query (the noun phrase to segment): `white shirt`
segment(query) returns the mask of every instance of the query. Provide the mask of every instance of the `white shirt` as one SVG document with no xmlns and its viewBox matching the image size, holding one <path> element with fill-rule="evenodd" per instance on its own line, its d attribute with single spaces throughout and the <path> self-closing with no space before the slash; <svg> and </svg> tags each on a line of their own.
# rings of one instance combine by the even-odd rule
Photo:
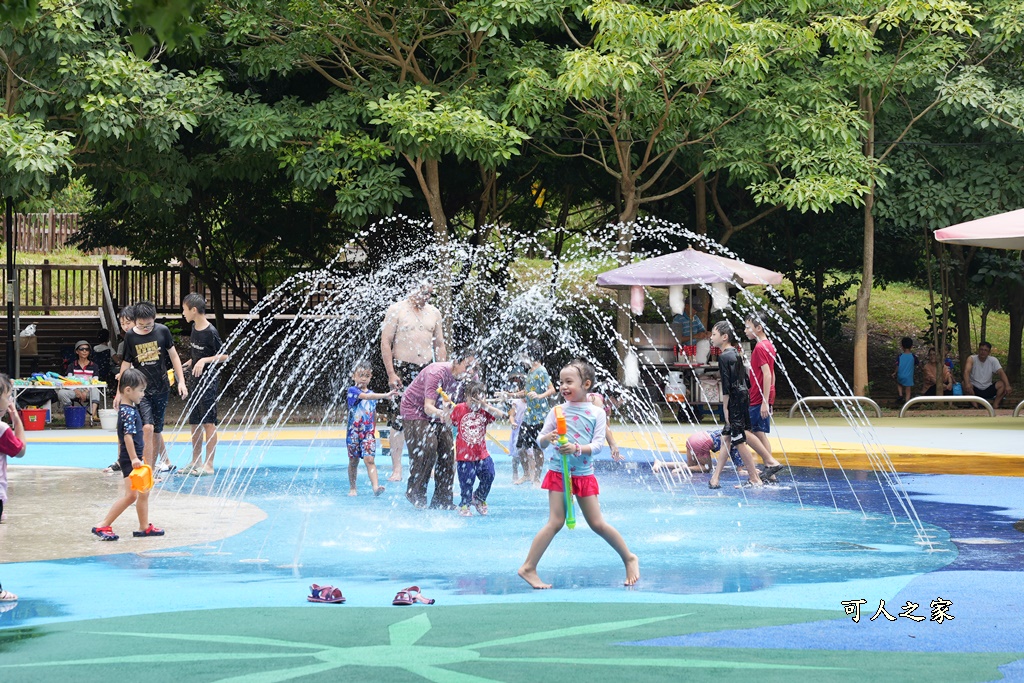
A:
<svg viewBox="0 0 1024 683">
<path fill-rule="evenodd" d="M 977 354 L 970 356 L 973 362 L 970 377 L 971 384 L 979 390 L 983 390 L 992 386 L 993 382 L 993 376 L 1001 369 L 1001 365 L 995 356 L 989 355 L 984 362 L 980 361 Z"/>
</svg>

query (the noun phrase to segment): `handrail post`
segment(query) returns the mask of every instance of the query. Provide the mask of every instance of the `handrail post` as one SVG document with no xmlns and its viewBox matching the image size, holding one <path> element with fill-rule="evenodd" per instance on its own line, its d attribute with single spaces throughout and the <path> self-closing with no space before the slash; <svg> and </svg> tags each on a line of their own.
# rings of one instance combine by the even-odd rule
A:
<svg viewBox="0 0 1024 683">
<path fill-rule="evenodd" d="M 191 292 L 190 272 L 189 272 L 184 263 L 179 268 L 179 281 L 180 285 L 179 288 L 180 299 L 178 303 L 180 305 Z"/>
<path fill-rule="evenodd" d="M 52 268 L 48 259 L 44 259 L 41 271 L 41 279 L 42 299 L 43 315 L 51 315 L 52 297 L 51 285 L 52 283 Z"/>
<path fill-rule="evenodd" d="M 876 402 L 869 398 L 864 396 L 810 396 L 803 397 L 794 403 L 789 412 L 789 417 L 792 418 L 799 407 L 803 405 L 809 405 L 813 403 L 831 403 L 838 408 L 840 403 L 850 402 L 867 404 L 873 408 L 878 418 L 882 418 L 882 413 L 881 409 Z"/>
<path fill-rule="evenodd" d="M 55 248 L 56 238 L 56 213 L 54 208 L 50 208 L 48 213 L 49 233 L 48 231 L 49 239 L 48 250 L 52 252 Z"/>
<path fill-rule="evenodd" d="M 1015 408 L 1013 412 L 1013 417 L 1018 417 L 1024 409 L 1024 400 L 1022 400 Z"/>
</svg>

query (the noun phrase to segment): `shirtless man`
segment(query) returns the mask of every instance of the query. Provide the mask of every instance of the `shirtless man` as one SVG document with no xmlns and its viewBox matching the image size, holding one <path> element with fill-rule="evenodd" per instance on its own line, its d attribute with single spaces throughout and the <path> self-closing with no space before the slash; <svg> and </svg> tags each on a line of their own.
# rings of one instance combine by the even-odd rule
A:
<svg viewBox="0 0 1024 683">
<path fill-rule="evenodd" d="M 428 303 L 434 291 L 431 283 L 424 281 L 415 286 L 407 298 L 392 305 L 387 310 L 382 327 L 381 342 L 381 354 L 391 389 L 401 391 L 410 384 L 420 371 L 429 363 L 447 361 L 447 351 L 444 342 L 442 316 L 439 310 Z M 403 424 L 400 416 L 396 414 L 389 423 L 391 430 L 390 443 L 393 466 L 388 480 L 393 482 L 402 481 L 402 454 L 404 445 Z"/>
</svg>

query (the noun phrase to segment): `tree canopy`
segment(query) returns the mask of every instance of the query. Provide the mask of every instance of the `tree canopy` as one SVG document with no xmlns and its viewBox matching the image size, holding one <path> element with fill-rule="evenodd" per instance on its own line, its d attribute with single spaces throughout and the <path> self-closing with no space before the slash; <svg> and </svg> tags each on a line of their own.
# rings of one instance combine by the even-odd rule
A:
<svg viewBox="0 0 1024 683">
<path fill-rule="evenodd" d="M 1018 149 L 1024 129 L 1021 59 L 1024 6 L 1011 0 L 759 0 L 747 3 L 592 0 L 331 0 L 213 0 L 209 3 L 95 0 L 26 0 L 2 5 L 0 56 L 5 72 L 0 129 L 0 184 L 5 195 L 32 204 L 72 176 L 92 188 L 97 208 L 83 237 L 87 244 L 126 244 L 149 264 L 178 258 L 206 279 L 241 292 L 267 285 L 273 274 L 252 264 L 287 267 L 321 262 L 373 221 L 396 213 L 431 217 L 435 241 L 463 233 L 479 243 L 498 231 L 538 236 L 558 254 L 566 242 L 608 222 L 619 223 L 618 258 L 630 259 L 633 222 L 646 214 L 666 217 L 779 264 L 806 288 L 822 291 L 826 267 L 861 268 L 856 344 L 862 345 L 876 261 L 883 277 L 893 277 L 898 263 L 923 266 L 937 256 L 923 246 L 930 230 L 958 221 L 1024 205 Z M 953 251 L 958 269 L 953 295 L 961 305 L 976 297 L 977 277 L 1005 277 L 1013 268 Z M 843 315 L 838 287 L 832 305 L 817 295 L 811 308 L 821 317 Z M 796 244 L 808 237 L 830 243 L 812 255 Z M 876 228 L 889 247 L 875 255 Z"/>
</svg>

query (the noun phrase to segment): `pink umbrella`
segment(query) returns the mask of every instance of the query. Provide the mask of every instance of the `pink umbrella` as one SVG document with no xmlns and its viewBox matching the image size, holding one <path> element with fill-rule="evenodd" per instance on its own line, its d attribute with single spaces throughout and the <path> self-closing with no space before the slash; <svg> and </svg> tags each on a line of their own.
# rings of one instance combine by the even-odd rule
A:
<svg viewBox="0 0 1024 683">
<path fill-rule="evenodd" d="M 934 235 L 937 240 L 944 243 L 1015 250 L 1024 248 L 1024 209 L 1021 209 L 955 225 L 935 231 Z"/>
<path fill-rule="evenodd" d="M 675 285 L 689 285 L 724 282 L 737 282 L 744 285 L 779 285 L 785 277 L 780 273 L 747 264 L 741 261 L 714 255 L 688 248 L 686 250 L 644 260 L 600 274 L 597 279 L 598 285 L 612 288 L 639 286 L 667 287 Z"/>
</svg>

